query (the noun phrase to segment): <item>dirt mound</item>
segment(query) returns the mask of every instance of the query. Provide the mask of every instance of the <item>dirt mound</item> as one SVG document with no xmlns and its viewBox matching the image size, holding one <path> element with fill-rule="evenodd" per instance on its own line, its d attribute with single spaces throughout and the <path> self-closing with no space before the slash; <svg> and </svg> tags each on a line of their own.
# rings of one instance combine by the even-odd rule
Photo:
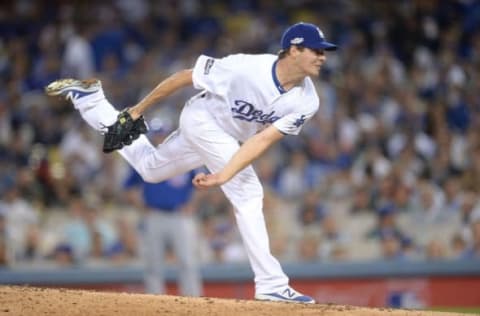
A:
<svg viewBox="0 0 480 316">
<path fill-rule="evenodd" d="M 94 315 L 98 316 L 123 315 L 143 316 L 152 315 L 192 315 L 221 316 L 272 315 L 279 316 L 310 315 L 333 316 L 342 315 L 374 316 L 378 315 L 405 316 L 419 316 L 430 315 L 447 316 L 460 314 L 421 311 L 386 309 L 372 309 L 359 307 L 325 304 L 298 304 L 263 302 L 248 300 L 223 299 L 202 297 L 198 298 L 163 295 L 136 294 L 59 289 L 12 286 L 0 286 L 0 316 L 8 316 L 39 316 L 46 315 L 77 316 Z"/>
</svg>

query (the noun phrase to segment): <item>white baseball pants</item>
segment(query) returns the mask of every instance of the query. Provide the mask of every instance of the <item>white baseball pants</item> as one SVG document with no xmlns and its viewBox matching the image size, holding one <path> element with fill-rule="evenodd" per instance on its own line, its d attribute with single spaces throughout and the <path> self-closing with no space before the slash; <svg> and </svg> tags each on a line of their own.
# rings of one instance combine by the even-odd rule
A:
<svg viewBox="0 0 480 316">
<path fill-rule="evenodd" d="M 213 116 L 206 110 L 208 103 L 206 99 L 197 95 L 187 102 L 181 114 L 180 119 L 179 129 L 164 142 L 155 148 L 144 135 L 129 145 L 118 151 L 147 182 L 160 182 L 176 175 L 181 174 L 204 165 L 213 173 L 217 172 L 223 168 L 239 148 L 238 141 L 222 130 L 217 124 Z M 221 187 L 227 197 L 234 206 L 237 224 L 252 268 L 255 276 L 255 287 L 256 293 L 268 293 L 275 292 L 287 286 L 289 281 L 278 262 L 270 253 L 268 236 L 263 213 L 263 188 L 252 166 L 248 166 L 229 181 Z M 94 94 L 73 101 L 75 107 L 89 125 L 98 130 L 115 122 L 118 113 L 104 96 L 103 90 Z"/>
</svg>

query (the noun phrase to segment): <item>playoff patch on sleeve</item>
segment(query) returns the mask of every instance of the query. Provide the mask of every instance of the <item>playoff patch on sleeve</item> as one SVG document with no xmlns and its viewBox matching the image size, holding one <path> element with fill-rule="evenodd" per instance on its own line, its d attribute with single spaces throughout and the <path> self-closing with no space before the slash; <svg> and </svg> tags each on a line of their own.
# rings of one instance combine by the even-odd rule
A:
<svg viewBox="0 0 480 316">
<path fill-rule="evenodd" d="M 214 63 L 214 59 L 212 58 L 208 58 L 205 64 L 204 71 L 204 75 L 208 75 L 210 71 L 210 70 Z"/>
</svg>

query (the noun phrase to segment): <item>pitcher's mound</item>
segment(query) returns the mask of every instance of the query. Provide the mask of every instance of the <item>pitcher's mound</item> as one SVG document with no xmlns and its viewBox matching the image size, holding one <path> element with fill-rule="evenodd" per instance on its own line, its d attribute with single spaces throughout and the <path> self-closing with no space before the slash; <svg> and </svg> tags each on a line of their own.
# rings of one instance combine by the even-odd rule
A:
<svg viewBox="0 0 480 316">
<path fill-rule="evenodd" d="M 301 304 L 262 302 L 251 300 L 241 300 L 210 298 L 198 298 L 162 295 L 135 294 L 59 289 L 11 286 L 0 286 L 0 316 L 38 316 L 49 315 L 68 316 L 75 315 L 79 316 L 94 315 L 99 316 L 122 315 L 140 316 L 159 315 L 242 316 L 250 315 L 281 316 L 307 315 L 328 316 L 344 315 L 373 316 L 379 315 L 404 316 L 417 316 L 430 315 L 447 316 L 459 314 L 405 310 L 383 309 L 373 309 L 358 307 L 326 304 Z"/>
</svg>

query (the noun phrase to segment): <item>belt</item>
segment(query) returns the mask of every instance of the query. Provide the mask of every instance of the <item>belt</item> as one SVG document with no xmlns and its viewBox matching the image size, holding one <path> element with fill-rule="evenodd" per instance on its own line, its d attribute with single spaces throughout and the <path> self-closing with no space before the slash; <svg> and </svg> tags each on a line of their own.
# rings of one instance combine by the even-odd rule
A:
<svg viewBox="0 0 480 316">
<path fill-rule="evenodd" d="M 170 209 L 166 208 L 159 208 L 153 207 L 149 207 L 149 210 L 153 212 L 166 213 L 171 213 L 176 212 L 176 209 L 174 208 Z"/>
</svg>

